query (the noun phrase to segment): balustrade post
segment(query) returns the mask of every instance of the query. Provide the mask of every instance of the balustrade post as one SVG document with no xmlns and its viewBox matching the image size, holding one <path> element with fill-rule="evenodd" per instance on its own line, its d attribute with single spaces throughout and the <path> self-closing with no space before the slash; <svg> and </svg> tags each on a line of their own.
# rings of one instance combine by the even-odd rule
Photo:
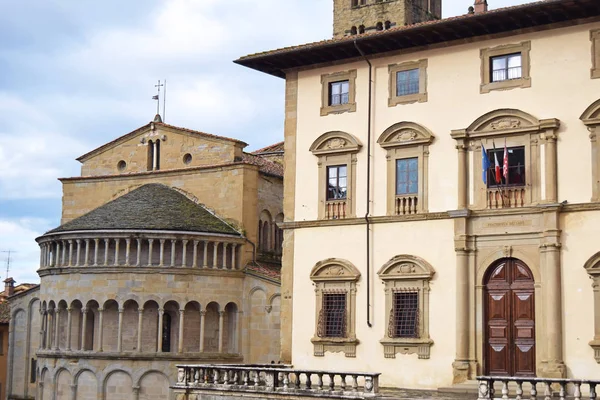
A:
<svg viewBox="0 0 600 400">
<path fill-rule="evenodd" d="M 221 353 L 223 352 L 223 344 L 224 334 L 223 330 L 224 322 L 224 316 L 225 312 L 223 311 L 219 311 L 219 335 L 218 348 L 218 352 Z"/>
<path fill-rule="evenodd" d="M 88 309 L 84 307 L 83 309 L 82 307 L 82 325 L 81 338 L 80 349 L 81 351 L 85 351 L 85 341 L 87 330 L 87 315 Z"/>
<path fill-rule="evenodd" d="M 171 267 L 175 267 L 176 259 L 176 240 L 171 240 Z"/>
<path fill-rule="evenodd" d="M 218 250 L 218 248 L 219 242 L 213 242 L 213 268 L 217 268 Z"/>
<path fill-rule="evenodd" d="M 141 239 L 137 238 L 139 239 L 136 239 L 137 243 L 137 249 L 136 262 L 136 266 L 138 266 L 138 268 L 141 264 L 141 248 L 142 242 L 141 244 Z"/>
<path fill-rule="evenodd" d="M 188 240 L 182 240 L 183 247 L 182 252 L 182 267 L 186 267 L 187 265 L 187 248 Z"/>
<path fill-rule="evenodd" d="M 104 255 L 104 266 L 108 266 L 109 265 L 108 262 L 109 249 L 110 239 L 104 239 L 105 248 Z"/>
<path fill-rule="evenodd" d="M 162 267 L 164 266 L 164 249 L 165 239 L 160 239 L 160 245 L 159 266 Z"/>
<path fill-rule="evenodd" d="M 60 319 L 61 309 L 57 308 L 55 312 L 56 316 L 56 319 L 54 329 L 55 330 L 54 337 L 54 350 L 58 351 L 59 349 L 59 331 Z"/>
<path fill-rule="evenodd" d="M 207 311 L 204 310 L 200 311 L 200 336 L 199 351 L 200 353 L 204 352 L 204 348 L 205 328 L 205 320 L 206 312 Z"/>
<path fill-rule="evenodd" d="M 203 244 L 204 248 L 203 255 L 203 268 L 208 268 L 208 241 L 204 241 Z"/>
<path fill-rule="evenodd" d="M 117 341 L 118 339 L 117 346 L 117 352 L 121 353 L 122 351 L 122 343 L 123 323 L 123 316 L 124 310 L 123 308 L 119 308 L 118 313 L 119 313 L 118 320 L 118 336 Z"/>
<path fill-rule="evenodd" d="M 158 327 L 157 348 L 157 352 L 161 353 L 162 351 L 163 337 L 162 339 L 163 329 L 163 319 L 164 311 L 161 307 L 158 310 Z"/>
<path fill-rule="evenodd" d="M 142 331 L 143 317 L 144 309 L 139 307 L 138 312 L 138 324 L 137 345 L 137 351 L 138 353 L 142 351 Z"/>
<path fill-rule="evenodd" d="M 152 266 L 152 262 L 153 262 L 152 258 L 153 248 L 153 243 L 154 239 L 148 239 L 149 246 L 148 255 L 148 266 Z"/>
<path fill-rule="evenodd" d="M 98 308 L 99 320 L 98 329 L 99 327 L 98 334 L 98 352 L 103 352 L 103 313 L 104 309 L 102 308 Z"/>
<path fill-rule="evenodd" d="M 179 323 L 178 348 L 178 352 L 180 355 L 183 351 L 184 329 L 184 318 L 185 310 L 180 308 L 179 313 Z"/>
<path fill-rule="evenodd" d="M 99 239 L 95 238 L 97 239 L 94 239 L 95 244 L 94 259 L 94 266 L 98 266 L 99 245 Z"/>
<path fill-rule="evenodd" d="M 119 266 L 119 255 L 120 243 L 121 239 L 117 238 L 115 238 L 115 247 L 114 260 L 113 265 L 115 266 Z"/>
<path fill-rule="evenodd" d="M 90 265 L 89 264 L 89 247 L 90 241 L 89 239 L 85 239 L 85 257 L 83 265 L 86 266 Z"/>
<path fill-rule="evenodd" d="M 79 266 L 80 255 L 81 251 L 81 241 L 82 240 L 78 239 L 76 241 L 77 246 L 76 251 L 76 255 L 75 266 Z"/>
<path fill-rule="evenodd" d="M 198 240 L 194 240 L 193 243 L 193 259 L 192 266 L 193 268 L 197 268 L 197 259 L 198 245 L 199 241 Z"/>
<path fill-rule="evenodd" d="M 125 238 L 126 246 L 125 265 L 129 266 L 130 264 L 130 257 L 131 243 L 131 239 L 127 238 L 126 240 Z"/>
</svg>

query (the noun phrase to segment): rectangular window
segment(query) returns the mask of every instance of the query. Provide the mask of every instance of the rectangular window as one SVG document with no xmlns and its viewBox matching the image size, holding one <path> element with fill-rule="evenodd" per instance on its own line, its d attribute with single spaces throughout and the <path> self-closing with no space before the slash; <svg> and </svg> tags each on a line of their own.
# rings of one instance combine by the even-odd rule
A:
<svg viewBox="0 0 600 400">
<path fill-rule="evenodd" d="M 321 325 L 323 337 L 339 337 L 341 338 L 346 336 L 346 293 L 323 293 L 322 318 Z"/>
<path fill-rule="evenodd" d="M 347 198 L 347 165 L 341 166 L 327 166 L 327 200 L 343 200 Z"/>
<path fill-rule="evenodd" d="M 396 96 L 403 96 L 415 94 L 419 94 L 419 80 L 420 70 L 417 68 L 397 72 L 396 81 Z"/>
<path fill-rule="evenodd" d="M 419 296 L 418 292 L 396 292 L 393 297 L 393 304 L 391 312 L 390 336 L 397 338 L 419 338 L 419 329 L 418 325 L 419 317 L 418 313 L 419 307 Z"/>
<path fill-rule="evenodd" d="M 37 370 L 37 360 L 33 358 L 31 358 L 30 369 L 30 383 L 34 383 L 36 382 Z"/>
<path fill-rule="evenodd" d="M 417 194 L 418 192 L 418 158 L 400 159 L 396 160 L 396 195 Z"/>
<path fill-rule="evenodd" d="M 513 54 L 503 55 L 490 58 L 492 74 L 491 82 L 499 82 L 508 80 L 519 79 L 522 77 L 522 57 L 521 53 L 515 53 Z"/>
<path fill-rule="evenodd" d="M 504 148 L 492 149 L 487 151 L 490 164 L 487 175 L 487 184 L 488 188 L 492 187 L 509 186 L 522 186 L 526 184 L 525 155 L 525 147 L 512 147 L 507 149 L 508 159 L 508 179 L 505 178 L 503 171 Z M 498 161 L 499 169 L 499 173 L 496 172 L 496 158 Z"/>
<path fill-rule="evenodd" d="M 329 106 L 333 106 L 345 104 L 349 104 L 349 81 L 345 80 L 346 81 L 331 82 L 329 85 Z"/>
</svg>

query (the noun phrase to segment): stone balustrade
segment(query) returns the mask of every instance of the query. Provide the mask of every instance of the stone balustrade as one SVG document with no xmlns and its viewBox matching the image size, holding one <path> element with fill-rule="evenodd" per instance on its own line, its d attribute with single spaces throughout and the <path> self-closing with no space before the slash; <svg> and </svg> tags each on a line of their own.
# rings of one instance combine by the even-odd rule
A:
<svg viewBox="0 0 600 400">
<path fill-rule="evenodd" d="M 395 199 L 395 203 L 394 207 L 395 215 L 409 215 L 417 213 L 418 197 L 417 195 L 398 195 Z"/>
<path fill-rule="evenodd" d="M 491 209 L 508 208 L 514 208 L 523 207 L 526 202 L 526 191 L 525 187 L 519 186 L 520 187 L 497 188 L 491 188 L 487 189 L 487 207 Z"/>
<path fill-rule="evenodd" d="M 493 399 L 522 400 L 528 399 L 533 400 L 549 400 L 553 398 L 557 398 L 564 400 L 568 398 L 577 400 L 584 399 L 597 400 L 597 394 L 596 386 L 600 384 L 600 380 L 596 381 L 592 380 L 561 379 L 539 378 L 507 377 L 481 376 L 476 378 L 479 381 L 478 400 Z"/>
<path fill-rule="evenodd" d="M 325 202 L 325 219 L 345 219 L 347 215 L 347 204 L 346 200 L 333 200 Z"/>
<path fill-rule="evenodd" d="M 136 232 L 131 234 L 124 233 L 100 235 L 96 234 L 76 234 L 50 235 L 37 239 L 41 250 L 40 257 L 40 268 L 71 267 L 181 267 L 207 269 L 238 270 L 242 267 L 238 257 L 244 241 L 242 238 L 214 235 L 209 236 L 201 235 L 180 235 Z"/>
<path fill-rule="evenodd" d="M 321 397 L 373 398 L 379 396 L 379 373 L 342 372 L 296 369 L 289 366 L 275 365 L 178 365 L 178 376 L 177 383 L 172 388 L 177 392 L 194 393 L 194 390 L 209 390 L 219 391 L 223 390 L 246 393 L 269 392 L 296 396 Z"/>
</svg>

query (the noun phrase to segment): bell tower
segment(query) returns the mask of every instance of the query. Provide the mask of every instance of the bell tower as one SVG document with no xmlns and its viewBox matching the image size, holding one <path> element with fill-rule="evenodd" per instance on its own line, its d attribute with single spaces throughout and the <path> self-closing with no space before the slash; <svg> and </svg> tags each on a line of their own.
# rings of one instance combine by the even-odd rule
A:
<svg viewBox="0 0 600 400">
<path fill-rule="evenodd" d="M 389 29 L 395 26 L 403 26 L 441 18 L 441 0 L 334 0 L 334 24 L 333 37 L 337 38 L 372 31 Z"/>
</svg>

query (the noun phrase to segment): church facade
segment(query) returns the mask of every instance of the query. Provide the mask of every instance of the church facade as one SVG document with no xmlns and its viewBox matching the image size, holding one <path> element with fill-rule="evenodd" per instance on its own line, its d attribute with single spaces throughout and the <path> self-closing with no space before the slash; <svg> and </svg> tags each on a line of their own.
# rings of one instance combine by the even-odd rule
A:
<svg viewBox="0 0 600 400">
<path fill-rule="evenodd" d="M 600 217 L 600 163 L 597 136 L 600 117 L 600 5 L 594 0 L 539 2 L 490 11 L 485 1 L 477 1 L 465 16 L 438 20 L 436 2 L 417 2 L 430 18 L 408 17 L 404 1 L 334 1 L 334 39 L 242 57 L 236 63 L 286 80 L 285 131 L 284 243 L 282 285 L 282 359 L 298 368 L 381 372 L 381 386 L 436 389 L 471 380 L 478 375 L 592 378 L 600 374 L 600 247 L 597 240 Z"/>
<path fill-rule="evenodd" d="M 157 116 L 153 121 L 78 158 L 82 165 L 81 176 L 63 179 L 63 205 L 61 225 L 37 239 L 40 249 L 40 287 L 11 298 L 11 312 L 8 399 L 169 399 L 169 384 L 175 381 L 176 365 L 193 362 L 230 363 L 267 363 L 279 361 L 280 265 L 282 234 L 275 222 L 282 221 L 282 149 L 276 145 L 251 153 L 243 152 L 246 142 L 168 125 Z"/>
</svg>

